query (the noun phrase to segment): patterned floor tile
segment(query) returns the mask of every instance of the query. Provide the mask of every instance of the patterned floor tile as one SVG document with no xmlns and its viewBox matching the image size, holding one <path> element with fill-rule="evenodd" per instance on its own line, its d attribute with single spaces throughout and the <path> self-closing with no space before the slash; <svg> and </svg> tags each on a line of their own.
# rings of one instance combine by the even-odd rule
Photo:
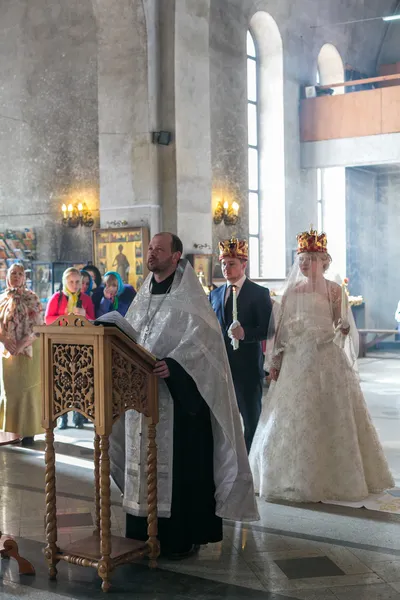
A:
<svg viewBox="0 0 400 600">
<path fill-rule="evenodd" d="M 325 556 L 314 557 L 296 558 L 276 560 L 275 563 L 281 570 L 289 580 L 295 580 L 304 578 L 325 577 L 341 576 L 345 574 L 332 560 Z"/>
<path fill-rule="evenodd" d="M 400 600 L 400 594 L 390 586 L 386 584 L 380 584 L 378 585 L 356 586 L 337 588 L 334 590 L 337 600 Z"/>
<path fill-rule="evenodd" d="M 393 561 L 381 562 L 371 562 L 370 567 L 373 571 L 379 575 L 384 581 L 389 582 L 396 582 L 400 580 L 400 560 L 391 560 Z"/>
</svg>

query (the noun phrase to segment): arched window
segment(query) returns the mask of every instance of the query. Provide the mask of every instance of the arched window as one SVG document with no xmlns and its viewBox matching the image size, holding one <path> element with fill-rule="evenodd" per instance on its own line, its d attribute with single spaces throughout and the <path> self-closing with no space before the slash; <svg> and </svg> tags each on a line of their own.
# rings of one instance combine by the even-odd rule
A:
<svg viewBox="0 0 400 600">
<path fill-rule="evenodd" d="M 318 225 L 319 230 L 324 230 L 327 234 L 330 253 L 333 259 L 332 270 L 343 278 L 346 276 L 346 268 L 347 256 L 346 247 L 347 243 L 346 234 L 346 176 L 344 167 L 317 169 L 317 191 Z M 342 59 L 336 47 L 331 44 L 324 44 L 321 49 L 318 58 L 317 83 L 324 85 L 344 82 L 344 68 Z M 332 90 L 335 95 L 344 93 L 344 87 L 336 87 Z"/>
<path fill-rule="evenodd" d="M 259 145 L 258 147 L 259 135 L 258 131 L 259 123 L 258 98 L 258 70 L 256 46 L 251 31 L 247 31 L 247 88 L 248 110 L 248 187 L 249 209 L 249 234 L 250 276 L 254 278 L 260 277 L 260 205 L 259 182 Z"/>
<path fill-rule="evenodd" d="M 250 268 L 251 276 L 269 279 L 280 279 L 286 276 L 285 208 L 284 139 L 283 63 L 283 51 L 282 40 L 277 24 L 267 12 L 259 11 L 252 17 L 247 38 L 248 97 L 249 181 L 249 198 Z"/>
<path fill-rule="evenodd" d="M 317 83 L 324 85 L 343 83 L 345 75 L 343 62 L 339 52 L 335 46 L 329 43 L 323 45 L 319 53 L 318 58 Z M 337 87 L 333 88 L 333 95 L 344 93 L 344 87 Z"/>
</svg>

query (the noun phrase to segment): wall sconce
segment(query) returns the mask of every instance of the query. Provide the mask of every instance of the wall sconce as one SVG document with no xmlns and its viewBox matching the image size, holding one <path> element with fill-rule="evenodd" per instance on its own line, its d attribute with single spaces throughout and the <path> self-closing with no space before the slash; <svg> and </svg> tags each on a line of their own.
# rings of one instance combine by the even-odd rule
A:
<svg viewBox="0 0 400 600">
<path fill-rule="evenodd" d="M 86 203 L 81 203 L 73 205 L 71 203 L 67 205 L 63 204 L 61 209 L 63 214 L 62 223 L 65 226 L 73 227 L 74 228 L 80 225 L 87 227 L 92 227 L 94 224 L 94 220 L 91 213 L 88 209 Z"/>
<path fill-rule="evenodd" d="M 239 219 L 239 204 L 235 201 L 230 203 L 226 199 L 225 202 L 219 201 L 215 209 L 214 214 L 214 223 L 218 225 L 223 221 L 226 225 L 231 226 L 237 224 Z"/>
</svg>

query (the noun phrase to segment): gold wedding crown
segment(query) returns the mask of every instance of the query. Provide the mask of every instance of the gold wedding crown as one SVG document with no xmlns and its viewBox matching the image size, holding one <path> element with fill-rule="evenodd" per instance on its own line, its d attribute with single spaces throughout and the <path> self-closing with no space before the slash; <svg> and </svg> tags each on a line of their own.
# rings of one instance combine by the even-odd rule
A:
<svg viewBox="0 0 400 600">
<path fill-rule="evenodd" d="M 318 234 L 318 232 L 311 227 L 309 231 L 303 232 L 298 234 L 297 237 L 298 246 L 297 253 L 299 254 L 304 252 L 313 253 L 317 252 L 320 253 L 327 253 L 327 237 L 325 233 Z"/>
<path fill-rule="evenodd" d="M 243 260 L 248 260 L 248 242 L 245 240 L 240 240 L 236 238 L 233 238 L 219 242 L 219 259 L 220 261 L 226 258 L 237 258 Z"/>
</svg>

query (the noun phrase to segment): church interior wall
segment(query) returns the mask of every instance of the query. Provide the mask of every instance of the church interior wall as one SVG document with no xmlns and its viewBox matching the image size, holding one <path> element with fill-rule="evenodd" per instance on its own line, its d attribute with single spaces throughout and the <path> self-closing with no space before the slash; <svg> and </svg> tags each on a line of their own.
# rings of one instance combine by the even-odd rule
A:
<svg viewBox="0 0 400 600">
<path fill-rule="evenodd" d="M 348 168 L 346 174 L 347 230 L 347 264 L 350 290 L 355 295 L 361 295 L 366 299 L 365 312 L 365 324 L 366 328 L 393 329 L 395 324 L 394 315 L 400 296 L 400 286 L 396 273 L 400 258 L 398 235 L 400 220 L 398 201 L 400 189 L 400 175 L 399 166 L 381 165 L 379 166 Z"/>
<path fill-rule="evenodd" d="M 106 0 L 95 0 L 98 35 L 98 88 L 99 100 L 98 109 L 99 131 L 100 195 L 100 225 L 104 226 L 113 221 L 123 219 L 130 225 L 151 225 L 153 230 L 159 228 L 158 165 L 157 147 L 151 143 L 150 132 L 157 129 L 158 114 L 157 93 L 154 82 L 158 72 L 158 49 L 155 41 L 157 25 L 154 3 L 128 0 L 111 4 Z"/>
<path fill-rule="evenodd" d="M 99 170 L 98 163 L 97 71 L 96 25 L 90 1 L 53 2 L 50 10 L 46 0 L 20 0 L 12 3 L 0 2 L 0 76 L 1 84 L 0 107 L 0 209 L 2 229 L 31 227 L 35 228 L 39 239 L 38 258 L 47 260 L 50 255 L 53 260 L 80 260 L 81 256 L 91 256 L 91 237 L 87 231 L 66 232 L 60 227 L 61 205 L 68 198 L 76 198 L 83 191 L 92 209 L 98 209 Z"/>
<path fill-rule="evenodd" d="M 188 0 L 184 2 L 148 0 L 125 0 L 111 6 L 107 0 L 54 2 L 50 11 L 45 0 L 19 0 L 11 5 L 0 0 L 0 134 L 0 210 L 3 228 L 35 227 L 39 236 L 38 259 L 77 260 L 91 257 L 90 230 L 62 228 L 60 207 L 64 200 L 83 193 L 100 226 L 126 218 L 129 225 L 149 225 L 152 233 L 161 228 L 179 232 L 188 251 L 193 251 L 195 244 L 204 246 L 203 252 L 216 251 L 218 240 L 233 235 L 248 237 L 246 33 L 253 14 L 263 10 L 272 16 L 281 32 L 284 56 L 283 73 L 286 229 L 286 259 L 289 266 L 297 232 L 316 220 L 316 172 L 302 161 L 298 110 L 301 87 L 315 82 L 318 53 L 325 42 L 335 45 L 344 61 L 366 74 L 375 74 L 377 63 L 393 57 L 392 28 L 383 28 L 381 22 L 366 22 L 351 26 L 323 28 L 319 26 L 359 17 L 360 7 L 353 3 L 307 0 L 295 3 L 278 0 Z M 239 202 L 241 218 L 236 227 L 213 225 L 209 212 L 222 193 Z M 162 129 L 172 132 L 172 143 L 164 148 L 151 143 L 151 131 Z M 364 0 L 362 18 L 376 16 L 375 0 Z M 381 13 L 392 11 L 392 0 L 381 1 Z"/>
<path fill-rule="evenodd" d="M 325 1 L 303 0 L 294 4 L 275 0 L 244 1 L 240 0 L 214 0 L 211 4 L 210 33 L 211 119 L 212 147 L 213 206 L 223 191 L 236 198 L 241 208 L 241 220 L 237 227 L 226 227 L 222 224 L 213 226 L 213 247 L 215 252 L 218 240 L 232 234 L 247 237 L 248 233 L 247 194 L 247 159 L 246 32 L 252 16 L 258 11 L 265 11 L 274 18 L 282 35 L 284 56 L 284 118 L 285 164 L 286 228 L 287 265 L 289 266 L 297 232 L 316 220 L 315 172 L 301 167 L 301 147 L 299 137 L 299 103 L 301 86 L 314 84 L 316 80 L 317 60 L 320 49 L 326 43 L 331 43 L 337 48 L 344 62 L 352 65 L 362 72 L 374 75 L 376 70 L 376 59 L 385 29 L 380 22 L 365 22 L 348 27 L 312 28 L 311 26 L 344 21 L 359 18 L 359 8 L 350 2 L 336 3 Z M 376 4 L 371 0 L 364 2 L 363 18 L 376 16 Z M 381 4 L 382 14 L 392 9 L 390 1 Z"/>
</svg>

